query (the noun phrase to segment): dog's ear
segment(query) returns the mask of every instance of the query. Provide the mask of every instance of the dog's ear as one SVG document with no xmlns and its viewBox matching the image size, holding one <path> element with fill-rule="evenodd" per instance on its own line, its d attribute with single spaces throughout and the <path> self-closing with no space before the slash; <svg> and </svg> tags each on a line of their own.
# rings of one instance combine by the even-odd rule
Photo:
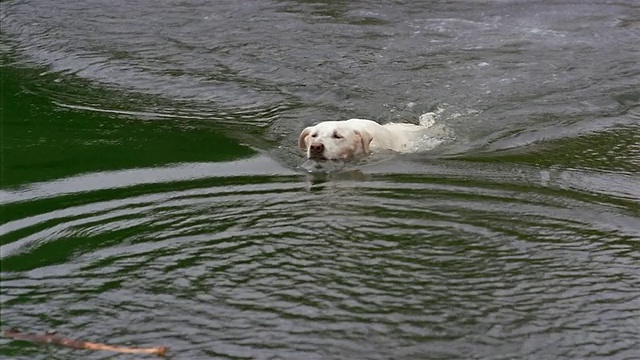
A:
<svg viewBox="0 0 640 360">
<path fill-rule="evenodd" d="M 312 127 L 306 127 L 301 133 L 298 140 L 298 145 L 301 150 L 307 150 L 307 138 L 309 135 L 312 129 Z"/>
<path fill-rule="evenodd" d="M 372 135 L 368 132 L 364 130 L 354 130 L 355 135 L 360 139 L 360 143 L 362 152 L 363 154 L 368 155 L 370 152 L 369 146 L 371 142 L 373 139 Z"/>
</svg>

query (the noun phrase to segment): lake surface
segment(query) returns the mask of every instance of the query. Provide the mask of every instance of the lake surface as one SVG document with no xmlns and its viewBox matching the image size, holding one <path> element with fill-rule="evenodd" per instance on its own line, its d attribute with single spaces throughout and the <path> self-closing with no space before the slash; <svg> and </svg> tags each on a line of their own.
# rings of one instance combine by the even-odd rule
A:
<svg viewBox="0 0 640 360">
<path fill-rule="evenodd" d="M 1 2 L 2 156 L 0 199 L 1 318 L 3 330 L 16 325 L 29 333 L 55 329 L 70 337 L 127 346 L 168 346 L 170 359 L 638 359 L 640 348 L 640 6 L 637 1 L 264 1 L 76 1 L 10 0 Z M 299 131 L 315 122 L 359 117 L 382 121 L 415 121 L 421 114 L 435 110 L 442 143 L 416 154 L 380 157 L 332 172 L 306 172 L 296 144 Z M 0 339 L 0 357 L 11 359 L 108 359 L 114 354 L 47 347 Z"/>
</svg>

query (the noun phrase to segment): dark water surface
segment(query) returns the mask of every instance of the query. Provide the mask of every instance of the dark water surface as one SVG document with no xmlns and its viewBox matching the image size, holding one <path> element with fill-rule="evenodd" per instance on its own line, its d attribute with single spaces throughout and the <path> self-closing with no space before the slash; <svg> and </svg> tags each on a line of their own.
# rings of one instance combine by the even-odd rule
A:
<svg viewBox="0 0 640 360">
<path fill-rule="evenodd" d="M 73 337 L 128 346 L 170 346 L 170 359 L 638 359 L 640 352 L 640 5 L 637 1 L 202 1 L 10 0 L 1 2 L 2 139 L 0 254 L 2 264 L 1 313 L 3 330 L 14 325 L 36 333 L 52 328 Z M 447 129 L 445 143 L 423 153 L 382 158 L 329 174 L 308 174 L 299 167 L 305 161 L 295 147 L 299 130 L 317 121 L 363 117 L 381 121 L 409 121 L 438 108 L 437 124 Z M 10 359 L 107 359 L 114 354 L 47 347 L 0 339 L 0 357 Z"/>
</svg>

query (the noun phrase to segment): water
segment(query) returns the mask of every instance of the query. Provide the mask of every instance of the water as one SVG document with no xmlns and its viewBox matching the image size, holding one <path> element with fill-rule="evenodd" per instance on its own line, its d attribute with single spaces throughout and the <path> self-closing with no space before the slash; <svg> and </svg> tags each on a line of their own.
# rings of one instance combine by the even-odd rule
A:
<svg viewBox="0 0 640 360">
<path fill-rule="evenodd" d="M 34 333 L 53 328 L 71 337 L 128 346 L 170 346 L 169 359 L 635 359 L 640 351 L 640 70 L 640 5 L 633 1 L 480 2 L 180 1 L 148 2 L 9 0 L 1 3 L 2 74 L 1 301 L 2 329 L 17 326 Z M 300 130 L 318 121 L 362 117 L 381 121 L 415 121 L 421 114 L 440 109 L 436 124 L 447 129 L 445 143 L 423 153 L 379 158 L 329 173 L 307 173 L 295 144 Z M 112 354 L 40 346 L 0 339 L 0 356 L 13 359 L 112 358 Z"/>
</svg>

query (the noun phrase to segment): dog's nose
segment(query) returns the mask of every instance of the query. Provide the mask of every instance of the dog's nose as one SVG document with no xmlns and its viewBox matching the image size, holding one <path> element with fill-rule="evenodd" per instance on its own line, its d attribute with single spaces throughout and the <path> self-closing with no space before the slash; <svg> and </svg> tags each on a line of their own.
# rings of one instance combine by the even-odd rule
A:
<svg viewBox="0 0 640 360">
<path fill-rule="evenodd" d="M 310 152 L 313 154 L 322 154 L 324 150 L 324 145 L 321 143 L 315 143 L 310 145 Z"/>
</svg>

